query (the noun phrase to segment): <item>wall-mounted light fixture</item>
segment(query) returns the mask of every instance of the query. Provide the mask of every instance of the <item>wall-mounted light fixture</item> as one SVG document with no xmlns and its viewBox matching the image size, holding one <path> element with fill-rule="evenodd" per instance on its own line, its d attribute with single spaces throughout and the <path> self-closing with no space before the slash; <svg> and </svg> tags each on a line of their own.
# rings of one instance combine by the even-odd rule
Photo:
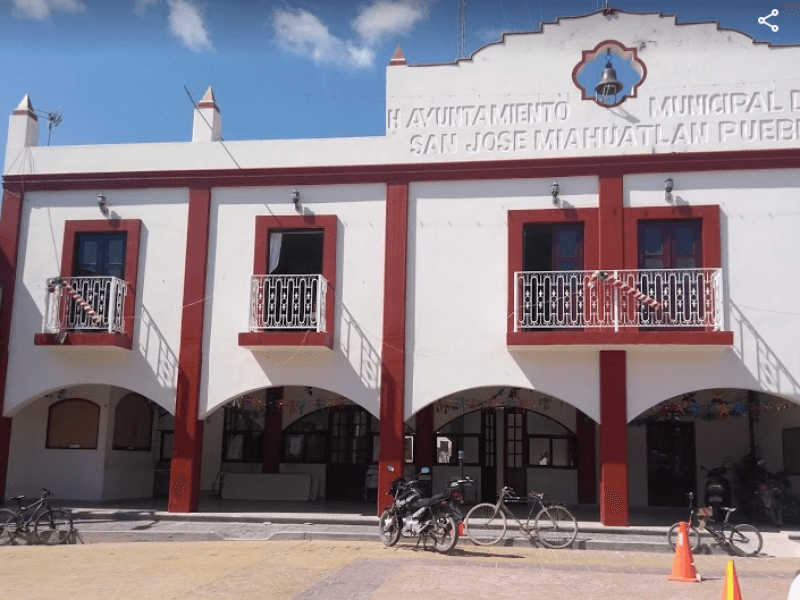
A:
<svg viewBox="0 0 800 600">
<path fill-rule="evenodd" d="M 674 188 L 674 182 L 672 178 L 668 177 L 665 181 L 665 200 L 668 202 L 672 202 L 673 200 L 672 192 Z"/>
<path fill-rule="evenodd" d="M 297 212 L 301 212 L 302 210 L 300 206 L 300 194 L 296 187 L 292 193 L 292 202 L 294 203 L 295 209 Z"/>
<path fill-rule="evenodd" d="M 102 193 L 98 195 L 98 205 L 102 214 L 108 218 L 109 210 L 107 206 L 106 196 Z"/>
<path fill-rule="evenodd" d="M 551 191 L 552 200 L 554 205 L 558 205 L 559 201 L 559 196 L 558 198 L 559 190 L 559 185 L 555 180 L 551 185 L 550 189 Z"/>
</svg>

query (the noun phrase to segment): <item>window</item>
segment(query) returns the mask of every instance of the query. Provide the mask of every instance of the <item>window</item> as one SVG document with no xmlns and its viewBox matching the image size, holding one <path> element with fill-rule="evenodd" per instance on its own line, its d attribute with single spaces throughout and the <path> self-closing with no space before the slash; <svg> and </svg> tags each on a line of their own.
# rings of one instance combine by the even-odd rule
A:
<svg viewBox="0 0 800 600">
<path fill-rule="evenodd" d="M 84 399 L 66 399 L 55 403 L 49 408 L 46 448 L 51 449 L 97 449 L 98 440 L 100 409 L 99 405 Z"/>
<path fill-rule="evenodd" d="M 98 323 L 67 294 L 62 294 L 63 302 L 47 315 L 47 329 L 66 335 L 66 339 L 54 333 L 41 333 L 34 336 L 34 345 L 99 346 L 113 346 L 130 350 L 133 344 L 134 313 L 137 289 L 141 221 L 134 219 L 109 220 L 65 221 L 60 273 L 47 273 L 42 276 L 49 278 L 57 275 L 66 279 L 100 317 Z"/>
<path fill-rule="evenodd" d="M 117 405 L 115 410 L 113 450 L 138 450 L 149 451 L 151 446 L 153 423 L 153 411 L 149 401 L 145 398 L 137 394 L 129 394 L 121 399 Z"/>
<path fill-rule="evenodd" d="M 261 346 L 318 346 L 333 347 L 334 305 L 336 280 L 337 220 L 335 216 L 308 215 L 304 216 L 256 216 L 254 271 L 251 286 L 250 331 L 239 334 L 239 345 L 254 348 Z"/>
<path fill-rule="evenodd" d="M 85 233 L 76 235 L 76 252 L 74 258 L 73 276 L 80 277 L 113 276 L 124 280 L 126 244 L 127 233 Z"/>
<path fill-rule="evenodd" d="M 800 427 L 783 429 L 782 435 L 783 449 L 783 459 L 784 471 L 788 474 L 796 475 L 800 473 Z"/>
<path fill-rule="evenodd" d="M 222 452 L 222 462 L 263 463 L 264 430 L 265 416 L 263 412 L 251 412 L 229 407 L 224 407 L 224 426 Z"/>
<path fill-rule="evenodd" d="M 474 411 L 452 420 L 439 429 L 436 434 L 436 440 L 437 464 L 459 465 L 459 452 L 463 452 L 463 465 L 480 465 L 481 451 L 481 426 L 482 412 Z"/>
<path fill-rule="evenodd" d="M 300 419 L 288 427 L 283 434 L 283 462 L 310 463 L 326 463 L 327 434 L 329 417 L 328 411 L 323 409 L 312 413 Z"/>
<path fill-rule="evenodd" d="M 546 416 L 533 412 L 527 412 L 527 418 L 528 464 L 531 466 L 572 468 L 576 467 L 575 456 L 575 435 L 561 424 Z"/>
<path fill-rule="evenodd" d="M 554 332 L 582 330 L 585 324 L 585 269 L 597 269 L 598 235 L 598 211 L 594 209 L 544 209 L 538 210 L 508 212 L 509 241 L 508 344 L 531 344 L 530 334 L 541 333 L 552 336 Z"/>
</svg>

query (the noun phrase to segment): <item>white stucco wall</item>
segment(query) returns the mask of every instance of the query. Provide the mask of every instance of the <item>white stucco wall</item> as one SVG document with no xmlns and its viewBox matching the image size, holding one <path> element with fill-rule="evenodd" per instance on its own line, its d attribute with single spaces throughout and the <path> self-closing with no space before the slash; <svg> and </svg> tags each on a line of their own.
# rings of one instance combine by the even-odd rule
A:
<svg viewBox="0 0 800 600">
<path fill-rule="evenodd" d="M 54 389 L 69 388 L 82 384 L 104 384 L 123 387 L 141 394 L 173 412 L 180 333 L 182 296 L 185 259 L 188 192 L 181 189 L 154 189 L 148 190 L 105 192 L 109 208 L 119 219 L 142 219 L 136 299 L 127 296 L 126 302 L 135 302 L 134 339 L 133 350 L 127 351 L 98 347 L 34 347 L 33 334 L 42 332 L 47 298 L 47 279 L 60 274 L 65 220 L 102 220 L 97 204 L 97 192 L 35 192 L 27 194 L 23 209 L 14 308 L 9 346 L 10 352 L 4 409 L 4 415 L 14 416 L 30 401 Z"/>
<path fill-rule="evenodd" d="M 292 187 L 248 188 L 218 188 L 212 192 L 211 232 L 205 333 L 201 417 L 241 394 L 266 387 L 289 385 L 312 386 L 343 395 L 378 416 L 379 366 L 383 319 L 383 283 L 385 232 L 385 185 L 340 185 L 336 186 L 303 186 L 299 188 L 303 210 L 318 215 L 335 215 L 337 219 L 337 245 L 334 329 L 334 349 L 294 349 L 268 348 L 252 350 L 238 346 L 238 332 L 247 332 L 250 307 L 250 290 L 255 242 L 255 217 L 261 215 L 297 215 L 291 201 Z"/>
<path fill-rule="evenodd" d="M 599 376 L 597 353 L 555 347 L 542 352 L 510 352 L 507 345 L 508 232 L 507 211 L 553 208 L 549 179 L 415 183 L 410 186 L 407 326 L 406 349 L 413 361 L 407 362 L 406 385 L 406 416 L 442 397 L 463 390 L 486 386 L 508 386 L 533 389 L 565 401 L 579 408 L 594 419 L 599 420 L 597 381 Z M 592 177 L 560 179 L 562 206 L 569 208 L 597 207 L 597 179 Z"/>
</svg>

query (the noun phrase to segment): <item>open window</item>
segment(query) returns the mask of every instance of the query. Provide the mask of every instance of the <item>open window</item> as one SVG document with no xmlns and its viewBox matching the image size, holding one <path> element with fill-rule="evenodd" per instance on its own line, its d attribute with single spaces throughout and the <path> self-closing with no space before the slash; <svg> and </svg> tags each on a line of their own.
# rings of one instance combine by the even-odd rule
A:
<svg viewBox="0 0 800 600">
<path fill-rule="evenodd" d="M 254 272 L 251 278 L 249 332 L 239 334 L 239 345 L 253 348 L 275 346 L 304 346 L 333 348 L 334 294 L 336 271 L 336 238 L 337 220 L 335 216 L 313 216 L 256 217 Z"/>
</svg>

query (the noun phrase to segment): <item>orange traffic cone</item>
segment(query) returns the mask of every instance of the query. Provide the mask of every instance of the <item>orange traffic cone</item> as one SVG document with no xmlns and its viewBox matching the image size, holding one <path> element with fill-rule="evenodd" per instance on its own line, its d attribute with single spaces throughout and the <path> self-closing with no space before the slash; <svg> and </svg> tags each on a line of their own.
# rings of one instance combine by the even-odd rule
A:
<svg viewBox="0 0 800 600">
<path fill-rule="evenodd" d="M 462 522 L 458 524 L 458 533 L 459 537 L 463 537 L 465 534 L 465 526 L 463 522 Z"/>
<path fill-rule="evenodd" d="M 742 600 L 740 589 L 733 560 L 730 560 L 727 567 L 722 593 L 721 600 Z"/>
<path fill-rule="evenodd" d="M 672 573 L 667 579 L 672 581 L 693 582 L 700 582 L 701 578 L 695 568 L 691 548 L 688 542 L 688 527 L 685 522 L 681 522 L 674 560 Z"/>
</svg>

